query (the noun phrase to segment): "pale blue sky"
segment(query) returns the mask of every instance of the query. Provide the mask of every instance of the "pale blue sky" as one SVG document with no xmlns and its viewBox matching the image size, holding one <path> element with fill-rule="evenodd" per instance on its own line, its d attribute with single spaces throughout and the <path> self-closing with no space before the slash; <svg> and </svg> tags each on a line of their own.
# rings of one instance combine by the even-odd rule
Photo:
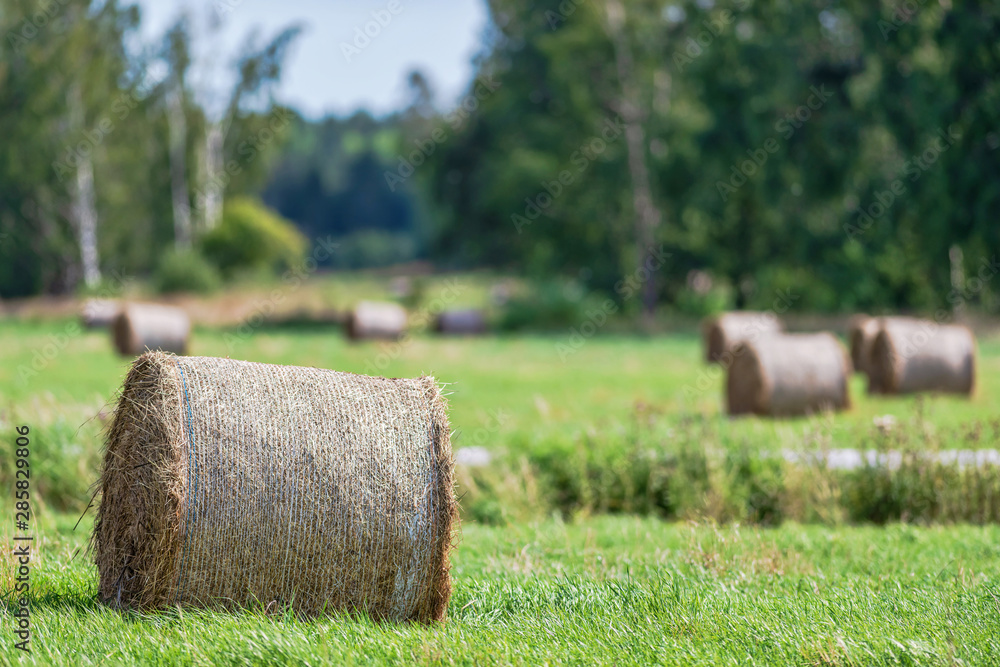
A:
<svg viewBox="0 0 1000 667">
<path fill-rule="evenodd" d="M 286 64 L 285 76 L 275 96 L 313 118 L 329 113 L 345 114 L 361 107 L 380 115 L 398 108 L 407 100 L 406 74 L 415 67 L 425 72 L 436 91 L 438 106 L 445 108 L 462 94 L 473 74 L 471 59 L 479 50 L 487 19 L 484 0 L 395 0 L 396 15 L 389 13 L 390 0 L 212 0 L 195 3 L 182 0 L 136 0 L 143 12 L 143 41 L 157 40 L 186 6 L 203 30 L 209 14 L 224 16 L 219 38 L 209 40 L 200 35 L 201 61 L 192 76 L 202 81 L 202 90 L 221 89 L 206 82 L 220 80 L 249 30 L 259 27 L 263 38 L 271 37 L 289 23 L 300 22 L 306 27 Z M 372 20 L 375 11 L 386 25 L 377 27 L 378 34 L 348 62 L 342 44 L 354 45 L 356 27 L 362 30 Z M 368 32 L 377 32 L 373 23 Z M 218 62 L 214 68 L 205 62 Z"/>
</svg>

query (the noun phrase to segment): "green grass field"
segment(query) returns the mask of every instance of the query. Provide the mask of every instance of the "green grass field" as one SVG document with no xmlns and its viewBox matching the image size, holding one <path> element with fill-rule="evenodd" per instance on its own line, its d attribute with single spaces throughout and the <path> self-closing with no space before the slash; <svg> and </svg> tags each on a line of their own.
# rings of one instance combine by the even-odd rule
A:
<svg viewBox="0 0 1000 667">
<path fill-rule="evenodd" d="M 467 525 L 452 568 L 455 585 L 448 622 L 438 626 L 378 624 L 350 617 L 304 621 L 259 610 L 228 613 L 187 610 L 144 615 L 112 611 L 96 602 L 95 570 L 76 551 L 84 544 L 86 524 L 73 533 L 70 516 L 39 530 L 43 555 L 34 566 L 33 653 L 29 662 L 40 665 L 175 664 L 231 665 L 268 664 L 330 665 L 403 663 L 472 664 L 875 664 L 996 664 L 1000 657 L 1000 529 L 993 527 L 919 528 L 904 526 L 829 529 L 791 525 L 772 530 L 684 525 L 631 518 L 597 518 L 572 524 L 554 520 L 499 528 Z M 8 621 L 2 635 L 4 664 L 17 662 Z"/>
<path fill-rule="evenodd" d="M 106 332 L 73 333 L 70 321 L 0 322 L 0 417 L 6 442 L 2 458 L 4 543 L 10 543 L 13 516 L 10 470 L 14 424 L 32 427 L 32 484 L 37 545 L 32 572 L 34 654 L 28 659 L 16 653 L 9 614 L 0 630 L 0 664 L 382 664 L 386 662 L 564 664 L 1000 664 L 1000 529 L 993 525 L 854 525 L 844 518 L 803 525 L 819 515 L 788 513 L 778 528 L 712 524 L 710 516 L 740 519 L 744 514 L 688 511 L 672 522 L 628 515 L 631 506 L 595 502 L 567 512 L 560 503 L 533 505 L 555 478 L 538 452 L 582 451 L 615 467 L 623 443 L 663 446 L 680 439 L 699 450 L 741 451 L 750 465 L 767 450 L 907 445 L 970 449 L 1000 446 L 1000 340 L 980 341 L 978 393 L 971 400 L 941 397 L 870 398 L 858 377 L 852 384 L 853 409 L 845 414 L 792 420 L 728 419 L 722 414 L 722 376 L 703 365 L 694 333 L 654 337 L 595 336 L 563 359 L 559 351 L 569 335 L 443 340 L 420 336 L 402 346 L 346 343 L 337 331 L 262 329 L 237 340 L 235 330 L 196 330 L 191 353 L 400 376 L 428 373 L 448 384 L 455 448 L 480 445 L 496 453 L 506 472 L 520 465 L 533 468 L 512 486 L 461 472 L 463 506 L 502 505 L 489 525 L 471 520 L 478 512 L 466 510 L 461 542 L 453 557 L 454 592 L 447 623 L 436 627 L 381 625 L 350 617 L 307 621 L 254 610 L 232 613 L 184 610 L 144 616 L 113 611 L 96 602 L 96 572 L 84 552 L 93 512 L 73 531 L 99 466 L 100 430 L 129 362 L 114 355 Z M 10 611 L 14 562 L 9 552 L 0 575 L 0 604 Z M 899 433 L 880 437 L 873 418 L 893 414 Z M 674 470 L 670 497 L 700 492 L 684 488 L 686 472 Z M 722 488 L 741 473 L 725 466 L 717 470 Z M 755 503 L 761 489 L 721 502 Z M 795 482 L 811 489 L 820 476 Z"/>
</svg>

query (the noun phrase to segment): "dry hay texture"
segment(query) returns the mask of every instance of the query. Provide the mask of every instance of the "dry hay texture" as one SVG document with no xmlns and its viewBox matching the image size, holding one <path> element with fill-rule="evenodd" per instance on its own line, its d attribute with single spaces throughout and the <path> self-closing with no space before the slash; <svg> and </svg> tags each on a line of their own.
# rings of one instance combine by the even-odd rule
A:
<svg viewBox="0 0 1000 667">
<path fill-rule="evenodd" d="M 485 312 L 478 309 L 456 309 L 442 312 L 435 321 L 435 330 L 441 334 L 452 335 L 472 335 L 485 333 L 488 329 Z"/>
<path fill-rule="evenodd" d="M 940 325 L 932 321 L 901 318 L 886 318 L 880 322 L 880 330 L 872 344 L 869 392 L 874 393 L 897 394 L 927 392 L 970 394 L 974 391 L 976 343 L 973 333 L 964 325 Z"/>
<path fill-rule="evenodd" d="M 734 415 L 750 413 L 769 416 L 784 416 L 803 415 L 826 410 L 840 410 L 850 407 L 849 390 L 850 364 L 847 352 L 831 333 L 814 334 L 784 334 L 765 337 L 757 341 L 741 343 L 734 351 L 734 358 L 727 375 L 727 397 L 728 413 Z"/>
<path fill-rule="evenodd" d="M 121 356 L 135 356 L 147 350 L 158 350 L 183 354 L 187 352 L 191 327 L 190 320 L 185 312 L 177 307 L 155 304 L 128 304 L 123 307 L 113 322 L 112 333 L 115 347 Z"/>
<path fill-rule="evenodd" d="M 136 359 L 127 375 L 108 435 L 100 488 L 102 496 L 92 539 L 100 580 L 99 597 L 111 605 L 147 609 L 171 605 L 288 607 L 303 615 L 360 610 L 377 619 L 431 621 L 443 619 L 450 594 L 449 556 L 457 523 L 450 435 L 445 402 L 433 377 L 388 379 L 324 370 L 150 352 Z"/>
<path fill-rule="evenodd" d="M 739 343 L 750 340 L 755 340 L 762 335 L 780 333 L 784 330 L 784 326 L 774 313 L 747 311 L 733 311 L 709 318 L 703 324 L 703 335 L 706 359 L 710 363 L 720 362 L 727 363 L 731 354 Z"/>
<path fill-rule="evenodd" d="M 348 319 L 347 326 L 347 335 L 351 340 L 372 339 L 385 339 L 394 340 L 399 338 L 407 327 L 407 314 L 405 309 L 398 304 L 383 302 L 362 301 L 355 306 Z"/>
</svg>

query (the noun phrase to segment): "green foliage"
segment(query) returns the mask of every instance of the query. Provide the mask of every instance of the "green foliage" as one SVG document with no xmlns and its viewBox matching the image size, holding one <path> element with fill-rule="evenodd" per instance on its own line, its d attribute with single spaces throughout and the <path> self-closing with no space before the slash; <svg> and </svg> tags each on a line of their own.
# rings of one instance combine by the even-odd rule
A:
<svg viewBox="0 0 1000 667">
<path fill-rule="evenodd" d="M 588 308 L 595 310 L 600 309 L 594 297 L 586 295 L 579 283 L 551 280 L 534 283 L 526 293 L 515 294 L 506 304 L 499 325 L 503 331 L 548 331 L 578 326 L 587 319 Z"/>
<path fill-rule="evenodd" d="M 965 251 L 964 272 L 970 278 L 1000 241 L 993 213 L 1000 201 L 1000 140 L 995 129 L 1000 121 L 1000 53 L 981 44 L 996 44 L 1000 28 L 999 6 L 918 4 L 913 13 L 855 0 L 833 6 L 775 1 L 707 3 L 687 0 L 673 3 L 624 2 L 624 18 L 642 110 L 654 199 L 664 214 L 657 240 L 675 254 L 659 276 L 661 298 L 692 314 L 717 307 L 691 298 L 680 287 L 691 269 L 706 270 L 736 287 L 733 306 L 751 307 L 772 301 L 774 290 L 797 286 L 802 294 L 791 309 L 828 311 L 901 307 L 930 309 L 947 305 L 951 284 L 949 248 L 955 244 Z M 586 151 L 622 107 L 622 89 L 603 5 L 569 5 L 552 0 L 531 7 L 509 0 L 492 0 L 490 7 L 497 33 L 480 61 L 480 74 L 502 83 L 457 130 L 441 118 L 449 137 L 418 174 L 448 222 L 435 242 L 439 255 L 572 277 L 587 266 L 589 287 L 606 291 L 635 269 L 632 190 L 624 141 L 612 138 L 598 155 Z M 969 299 L 995 309 L 996 279 Z M 563 173 L 569 185 L 555 183 Z"/>
<path fill-rule="evenodd" d="M 172 249 L 162 255 L 152 278 L 152 284 L 155 290 L 161 293 L 188 292 L 205 294 L 213 292 L 221 286 L 221 279 L 218 269 L 197 251 L 179 251 Z"/>
<path fill-rule="evenodd" d="M 497 463 L 493 469 L 472 468 L 464 472 L 472 516 L 491 523 L 519 516 L 517 509 L 529 497 L 538 516 L 554 509 L 566 516 L 597 513 L 649 514 L 672 520 L 685 519 L 776 525 L 788 519 L 834 523 L 847 519 L 856 522 L 950 522 L 1000 523 L 1000 465 L 966 466 L 936 458 L 937 442 L 920 423 L 902 426 L 889 437 L 878 435 L 872 440 L 874 461 L 855 469 L 829 468 L 817 459 L 789 460 L 785 452 L 733 440 L 735 434 L 712 423 L 682 415 L 679 422 L 670 421 L 670 428 L 642 413 L 635 418 L 636 427 L 627 431 L 590 433 L 573 443 L 562 440 L 543 442 L 515 461 Z M 949 444 L 968 448 L 979 437 L 973 433 L 969 441 Z M 541 488 L 541 493 L 526 494 L 523 489 Z"/>
<path fill-rule="evenodd" d="M 204 234 L 200 241 L 201 249 L 205 256 L 216 265 L 226 278 L 231 277 L 238 273 L 266 270 L 277 271 L 293 266 L 302 259 L 307 247 L 307 241 L 293 225 L 257 201 L 249 198 L 237 197 L 227 201 L 220 224 L 214 229 Z"/>
<path fill-rule="evenodd" d="M 687 288 L 680 290 L 675 299 L 674 304 L 679 313 L 701 317 L 718 313 L 732 308 L 734 304 L 733 290 L 726 284 L 719 281 L 714 281 L 708 289 L 703 291 Z"/>
<path fill-rule="evenodd" d="M 335 268 L 351 269 L 388 266 L 413 260 L 417 255 L 416 243 L 412 235 L 373 230 L 355 232 L 338 238 L 340 246 L 331 263 Z"/>
</svg>

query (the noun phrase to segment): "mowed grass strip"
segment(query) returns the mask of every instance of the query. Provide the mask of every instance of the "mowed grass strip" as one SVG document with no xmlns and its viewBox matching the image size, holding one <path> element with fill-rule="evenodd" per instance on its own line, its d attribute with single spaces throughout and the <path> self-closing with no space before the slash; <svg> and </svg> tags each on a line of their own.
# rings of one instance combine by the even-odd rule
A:
<svg viewBox="0 0 1000 667">
<path fill-rule="evenodd" d="M 43 520 L 37 534 L 41 548 L 33 567 L 33 655 L 26 659 L 16 655 L 8 622 L 1 632 L 3 664 L 74 665 L 123 664 L 298 664 L 321 665 L 407 663 L 466 664 L 748 664 L 996 664 L 1000 648 L 1000 527 L 921 528 L 909 526 L 828 528 L 789 525 L 776 529 L 698 526 L 622 517 L 593 518 L 569 524 L 556 520 L 498 528 L 467 524 L 454 560 L 454 594 L 447 623 L 435 626 L 379 624 L 357 617 L 300 619 L 267 606 L 231 613 L 189 609 L 144 614 L 116 612 L 96 602 L 96 573 L 83 554 L 72 557 L 85 543 L 89 525 L 71 531 L 75 516 L 59 515 Z M 11 604 L 9 565 L 0 585 L 4 607 Z"/>
</svg>

